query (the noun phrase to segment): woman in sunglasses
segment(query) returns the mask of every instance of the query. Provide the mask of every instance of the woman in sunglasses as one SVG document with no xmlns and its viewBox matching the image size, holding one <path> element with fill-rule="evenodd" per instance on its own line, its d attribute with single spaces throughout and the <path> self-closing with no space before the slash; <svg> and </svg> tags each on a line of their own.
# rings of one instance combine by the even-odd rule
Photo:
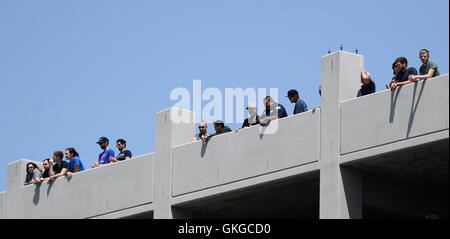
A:
<svg viewBox="0 0 450 239">
<path fill-rule="evenodd" d="M 27 174 L 26 175 L 26 179 L 24 185 L 35 184 L 39 182 L 39 179 L 41 175 L 41 171 L 35 163 L 31 162 L 28 162 L 26 166 L 26 170 Z"/>
</svg>

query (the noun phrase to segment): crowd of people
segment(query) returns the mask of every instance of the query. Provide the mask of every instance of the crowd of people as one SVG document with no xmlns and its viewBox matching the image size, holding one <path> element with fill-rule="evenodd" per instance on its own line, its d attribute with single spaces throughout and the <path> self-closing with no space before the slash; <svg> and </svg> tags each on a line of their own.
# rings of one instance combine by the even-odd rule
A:
<svg viewBox="0 0 450 239">
<path fill-rule="evenodd" d="M 26 176 L 25 185 L 30 184 L 37 184 L 46 181 L 50 182 L 56 178 L 63 176 L 71 177 L 73 173 L 80 172 L 86 169 L 85 168 L 76 149 L 72 147 L 65 149 L 65 157 L 67 161 L 63 160 L 63 151 L 55 151 L 52 158 L 44 159 L 42 163 L 44 170 L 40 169 L 35 163 L 31 162 L 27 163 L 26 168 Z M 437 64 L 429 59 L 429 52 L 426 48 L 419 51 L 419 57 L 423 64 L 421 66 L 418 73 L 415 67 L 408 67 L 408 60 L 404 57 L 398 57 L 392 65 L 394 76 L 386 88 L 392 91 L 401 86 L 440 75 Z M 272 121 L 278 119 L 283 118 L 288 116 L 284 106 L 277 102 L 269 95 L 264 98 L 264 104 L 265 108 L 262 114 L 258 117 L 256 104 L 252 103 L 248 103 L 247 109 L 249 117 L 245 119 L 241 127 L 234 130 L 235 133 L 246 127 L 257 125 L 266 126 Z M 123 138 L 116 141 L 116 146 L 120 152 L 116 157 L 113 150 L 109 148 L 109 140 L 105 137 L 101 137 L 97 143 L 103 151 L 99 154 L 98 161 L 93 164 L 90 168 L 100 167 L 108 164 L 130 159 L 133 153 L 126 149 L 126 142 Z M 201 122 L 198 127 L 200 132 L 194 136 L 192 141 L 200 140 L 206 142 L 212 137 L 233 131 L 223 123 L 223 121 L 219 120 L 214 122 L 215 134 L 210 134 L 207 130 L 207 126 L 206 122 Z M 376 89 L 375 84 L 372 80 L 369 72 L 363 70 L 360 72 L 361 78 L 361 87 L 357 93 L 357 97 L 375 93 Z M 300 97 L 297 90 L 291 89 L 287 93 L 290 102 L 295 104 L 293 114 L 298 114 L 309 110 L 306 104 Z M 320 97 L 322 94 L 322 88 L 320 85 L 319 90 Z M 314 112 L 321 107 L 315 107 L 312 112 Z"/>
<path fill-rule="evenodd" d="M 422 80 L 428 79 L 434 77 L 439 76 L 440 74 L 438 66 L 435 62 L 429 60 L 429 52 L 426 48 L 419 51 L 419 57 L 422 62 L 423 63 L 419 69 L 419 75 L 415 67 L 408 67 L 408 60 L 404 57 L 400 57 L 396 59 L 392 65 L 393 72 L 394 76 L 389 84 L 385 85 L 387 89 L 395 90 L 397 87 Z"/>
<path fill-rule="evenodd" d="M 264 126 L 268 125 L 271 121 L 282 118 L 287 117 L 288 115 L 283 105 L 277 102 L 270 96 L 266 96 L 264 99 L 265 108 L 261 116 L 257 116 L 257 109 L 256 104 L 252 103 L 248 104 L 246 108 L 248 112 L 249 117 L 245 119 L 241 127 L 236 129 L 235 132 L 237 132 L 243 128 L 258 125 Z M 211 137 L 222 134 L 227 133 L 233 131 L 227 126 L 225 126 L 223 120 L 218 120 L 214 122 L 215 133 L 211 134 L 207 132 L 207 126 L 206 122 L 201 122 L 199 125 L 199 133 L 195 135 L 192 139 L 193 142 L 198 140 L 202 140 L 203 142 L 207 142 Z M 300 98 L 297 90 L 292 89 L 288 91 L 287 96 L 289 98 L 290 102 L 295 104 L 293 114 L 298 114 L 309 110 L 308 109 L 306 103 L 302 100 Z"/>
<path fill-rule="evenodd" d="M 423 64 L 420 66 L 419 75 L 415 67 L 408 67 L 408 60 L 404 57 L 398 57 L 392 65 L 394 76 L 389 84 L 386 84 L 386 88 L 393 91 L 400 86 L 438 76 L 440 75 L 437 64 L 434 62 L 429 60 L 429 52 L 426 48 L 419 51 L 419 57 Z M 271 120 L 279 119 L 288 116 L 284 107 L 284 106 L 274 101 L 272 97 L 266 96 L 264 100 L 265 109 L 261 116 L 257 116 L 257 111 L 256 104 L 250 102 L 247 107 L 249 117 L 245 119 L 241 127 L 234 130 L 236 132 L 246 127 L 256 125 L 267 126 Z M 207 125 L 204 121 L 199 124 L 199 133 L 195 135 L 192 141 L 202 140 L 203 142 L 207 142 L 211 137 L 233 131 L 227 126 L 220 120 L 214 122 L 215 132 L 217 133 L 211 134 L 207 132 Z M 359 97 L 371 94 L 376 92 L 376 87 L 369 72 L 363 69 L 360 73 L 361 87 L 358 91 L 356 96 Z M 296 114 L 308 111 L 306 103 L 300 98 L 297 90 L 292 89 L 288 91 L 287 96 L 289 98 L 290 102 L 295 104 L 293 114 Z M 322 86 L 319 86 L 319 95 L 322 96 Z M 312 111 L 314 112 L 321 107 L 314 107 Z"/>
<path fill-rule="evenodd" d="M 32 184 L 38 184 L 45 181 L 50 182 L 58 177 L 65 176 L 71 178 L 73 173 L 84 171 L 85 169 L 78 152 L 72 147 L 65 149 L 65 155 L 61 150 L 54 151 L 52 159 L 47 158 L 42 161 L 43 170 L 36 165 L 36 163 L 32 162 L 27 163 L 26 168 L 26 174 L 25 185 Z M 113 150 L 109 148 L 109 139 L 101 136 L 97 143 L 103 151 L 99 154 L 98 161 L 94 163 L 91 167 L 92 168 L 98 167 L 132 158 L 132 152 L 126 149 L 126 142 L 123 138 L 116 141 L 116 146 L 120 152 L 116 157 Z M 64 156 L 66 160 L 63 160 Z"/>
</svg>

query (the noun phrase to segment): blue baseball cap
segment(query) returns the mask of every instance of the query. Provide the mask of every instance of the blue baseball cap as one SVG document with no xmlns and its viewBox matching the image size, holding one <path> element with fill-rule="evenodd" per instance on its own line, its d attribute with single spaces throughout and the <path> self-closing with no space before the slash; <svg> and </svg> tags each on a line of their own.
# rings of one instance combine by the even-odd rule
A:
<svg viewBox="0 0 450 239">
<path fill-rule="evenodd" d="M 97 143 L 97 144 L 106 143 L 104 142 L 109 142 L 108 138 L 106 137 L 100 137 Z"/>
</svg>

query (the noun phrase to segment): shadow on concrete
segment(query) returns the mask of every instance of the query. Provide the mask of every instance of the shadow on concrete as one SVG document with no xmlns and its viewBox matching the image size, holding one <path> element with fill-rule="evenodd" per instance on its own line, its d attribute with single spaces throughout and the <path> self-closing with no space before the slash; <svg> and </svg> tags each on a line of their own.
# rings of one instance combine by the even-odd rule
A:
<svg viewBox="0 0 450 239">
<path fill-rule="evenodd" d="M 426 80 L 424 80 L 423 79 L 422 84 L 417 100 L 415 100 L 416 96 L 417 86 L 418 82 L 415 82 L 414 85 L 414 89 L 411 107 L 410 117 L 409 117 L 407 133 L 406 137 L 409 138 L 410 134 L 415 115 L 416 112 L 422 95 L 426 82 Z"/>
<path fill-rule="evenodd" d="M 262 140 L 266 130 L 268 126 L 268 124 L 264 125 L 260 125 L 259 136 L 260 140 Z"/>
<path fill-rule="evenodd" d="M 203 158 L 206 151 L 207 145 L 209 141 L 205 141 L 207 142 L 202 142 L 201 153 L 201 158 Z"/>
<path fill-rule="evenodd" d="M 36 184 L 35 191 L 34 189 L 33 203 L 35 206 L 39 203 L 40 197 L 40 188 L 41 184 Z"/>
<path fill-rule="evenodd" d="M 391 91 L 391 99 L 390 110 L 390 114 L 389 123 L 393 123 L 394 118 L 395 114 L 395 110 L 396 104 L 398 98 L 399 92 L 400 94 L 401 87 L 400 87 L 396 89 L 398 90 Z"/>
<path fill-rule="evenodd" d="M 48 197 L 50 193 L 52 187 L 54 183 L 55 179 L 54 180 L 50 180 L 48 181 L 47 196 Z"/>
</svg>

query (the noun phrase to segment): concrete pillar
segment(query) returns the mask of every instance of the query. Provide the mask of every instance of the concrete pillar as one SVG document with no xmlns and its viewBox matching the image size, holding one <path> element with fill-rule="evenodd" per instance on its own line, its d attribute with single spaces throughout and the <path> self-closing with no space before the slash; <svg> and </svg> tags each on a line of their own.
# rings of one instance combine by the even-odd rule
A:
<svg viewBox="0 0 450 239">
<path fill-rule="evenodd" d="M 0 192 L 0 219 L 5 219 L 5 214 L 6 206 L 5 208 L 6 198 L 6 192 Z"/>
<path fill-rule="evenodd" d="M 340 178 L 341 182 L 337 184 L 340 186 L 338 196 L 340 201 L 339 206 L 339 213 L 338 218 L 355 219 L 362 219 L 363 197 L 363 175 L 361 171 L 356 170 L 340 166 Z"/>
<path fill-rule="evenodd" d="M 360 72 L 363 68 L 364 64 L 364 56 L 341 51 L 339 51 L 332 54 L 322 57 L 322 95 L 321 118 L 320 147 L 321 147 L 320 160 L 320 218 L 360 218 L 362 202 L 345 200 L 353 197 L 362 199 L 362 196 L 356 194 L 362 194 L 362 187 L 361 178 L 357 173 L 346 170 L 341 170 L 339 161 L 340 151 L 340 104 L 344 101 L 350 99 L 355 98 L 361 85 L 360 80 Z M 350 192 L 356 195 L 349 196 Z"/>
<path fill-rule="evenodd" d="M 22 189 L 24 185 L 26 174 L 26 164 L 31 161 L 22 159 L 8 164 L 7 169 L 7 183 L 6 187 L 5 208 L 5 219 L 21 219 L 21 211 Z"/>
<path fill-rule="evenodd" d="M 190 142 L 194 136 L 195 132 L 195 113 L 193 112 L 176 108 L 170 108 L 157 113 L 156 120 L 155 162 L 154 173 L 155 178 L 154 183 L 154 200 L 155 204 L 154 215 L 154 219 L 173 219 L 177 214 L 173 212 L 171 207 L 172 191 L 172 148 L 178 145 Z"/>
</svg>

